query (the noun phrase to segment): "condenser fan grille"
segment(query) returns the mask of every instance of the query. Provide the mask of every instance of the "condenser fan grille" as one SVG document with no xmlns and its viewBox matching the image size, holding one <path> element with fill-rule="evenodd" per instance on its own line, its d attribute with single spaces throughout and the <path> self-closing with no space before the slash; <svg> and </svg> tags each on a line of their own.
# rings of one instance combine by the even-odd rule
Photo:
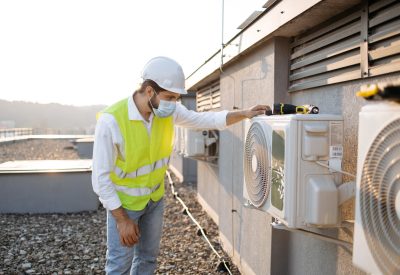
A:
<svg viewBox="0 0 400 275">
<path fill-rule="evenodd" d="M 252 204 L 257 207 L 262 206 L 267 198 L 270 190 L 270 162 L 268 144 L 268 139 L 262 127 L 259 123 L 253 123 L 250 128 L 246 137 L 244 159 L 244 170 L 247 193 Z"/>
<path fill-rule="evenodd" d="M 375 260 L 383 273 L 388 274 L 400 274 L 400 184 L 400 119 L 397 119 L 384 128 L 375 139 L 368 152 L 363 167 L 360 188 L 360 204 L 361 218 L 368 245 Z"/>
</svg>

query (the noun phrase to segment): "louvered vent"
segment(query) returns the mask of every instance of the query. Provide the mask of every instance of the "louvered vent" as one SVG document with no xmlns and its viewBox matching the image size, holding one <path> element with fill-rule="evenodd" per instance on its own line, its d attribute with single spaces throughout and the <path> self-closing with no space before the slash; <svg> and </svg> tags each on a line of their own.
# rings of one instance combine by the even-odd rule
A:
<svg viewBox="0 0 400 275">
<path fill-rule="evenodd" d="M 217 109 L 221 107 L 220 90 L 219 85 L 219 81 L 202 89 L 197 92 L 196 97 L 196 101 L 197 111 L 201 112 L 203 111 L 207 111 Z"/>
<path fill-rule="evenodd" d="M 367 240 L 369 248 L 375 260 L 384 274 L 400 274 L 400 167 L 400 119 L 397 119 L 384 128 L 375 139 L 368 152 L 363 166 L 360 190 L 360 208 L 362 224 Z"/>
<path fill-rule="evenodd" d="M 369 27 L 368 48 L 370 68 L 369 69 L 369 75 L 374 76 L 397 71 L 400 71 L 400 1 L 396 0 L 377 1 L 369 5 L 369 19 L 368 23 Z"/>
<path fill-rule="evenodd" d="M 338 17 L 321 27 L 306 34 L 295 37 L 291 47 L 289 84 L 290 83 L 289 91 L 302 90 L 356 79 L 370 77 L 400 71 L 400 2 L 396 0 L 384 0 L 382 1 L 370 1 L 368 5 L 360 6 L 354 11 Z"/>
<path fill-rule="evenodd" d="M 256 207 L 260 207 L 265 203 L 270 191 L 271 180 L 270 169 L 271 165 L 269 149 L 269 139 L 262 127 L 259 123 L 253 123 L 248 132 L 246 137 L 244 157 L 244 171 L 246 187 L 251 203 Z"/>
<path fill-rule="evenodd" d="M 290 67 L 290 91 L 294 91 L 355 79 L 361 77 L 360 62 L 360 48 L 361 12 L 357 11 L 327 26 L 302 37 L 296 37 L 294 42 L 291 46 Z"/>
</svg>

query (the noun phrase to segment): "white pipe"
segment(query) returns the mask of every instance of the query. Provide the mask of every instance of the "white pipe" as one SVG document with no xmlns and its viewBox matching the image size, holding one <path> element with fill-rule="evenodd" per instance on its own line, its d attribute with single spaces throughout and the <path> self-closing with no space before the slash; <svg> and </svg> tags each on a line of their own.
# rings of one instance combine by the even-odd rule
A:
<svg viewBox="0 0 400 275">
<path fill-rule="evenodd" d="M 221 53 L 220 70 L 222 74 L 223 70 L 222 72 L 223 61 L 223 57 L 224 41 L 224 0 L 222 0 L 222 4 L 221 17 L 222 22 L 221 23 Z"/>
</svg>

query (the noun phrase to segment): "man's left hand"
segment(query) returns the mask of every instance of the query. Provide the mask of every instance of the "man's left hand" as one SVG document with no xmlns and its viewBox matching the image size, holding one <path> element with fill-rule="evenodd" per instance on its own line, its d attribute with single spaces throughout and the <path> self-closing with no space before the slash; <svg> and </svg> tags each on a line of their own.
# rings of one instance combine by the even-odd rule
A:
<svg viewBox="0 0 400 275">
<path fill-rule="evenodd" d="M 249 118 L 249 119 L 255 117 L 253 116 L 261 115 L 265 114 L 267 110 L 271 110 L 271 108 L 267 105 L 257 105 L 248 109 L 233 111 L 231 111 L 227 114 L 226 123 L 228 126 L 238 122 L 244 119 Z"/>
<path fill-rule="evenodd" d="M 254 117 L 254 116 L 261 115 L 265 114 L 267 110 L 271 110 L 270 106 L 266 105 L 256 105 L 247 110 L 245 110 L 245 116 L 250 119 Z"/>
</svg>

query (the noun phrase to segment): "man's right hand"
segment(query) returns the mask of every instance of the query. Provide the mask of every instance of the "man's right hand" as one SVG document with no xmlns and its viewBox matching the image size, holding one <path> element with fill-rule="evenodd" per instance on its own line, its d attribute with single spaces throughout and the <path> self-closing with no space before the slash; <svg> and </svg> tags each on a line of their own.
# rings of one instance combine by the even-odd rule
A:
<svg viewBox="0 0 400 275">
<path fill-rule="evenodd" d="M 119 232 L 120 240 L 120 241 L 123 246 L 127 246 L 129 247 L 135 245 L 139 240 L 140 234 L 138 225 L 131 219 L 130 219 L 125 210 L 121 207 L 111 211 L 117 223 L 117 228 Z"/>
</svg>

